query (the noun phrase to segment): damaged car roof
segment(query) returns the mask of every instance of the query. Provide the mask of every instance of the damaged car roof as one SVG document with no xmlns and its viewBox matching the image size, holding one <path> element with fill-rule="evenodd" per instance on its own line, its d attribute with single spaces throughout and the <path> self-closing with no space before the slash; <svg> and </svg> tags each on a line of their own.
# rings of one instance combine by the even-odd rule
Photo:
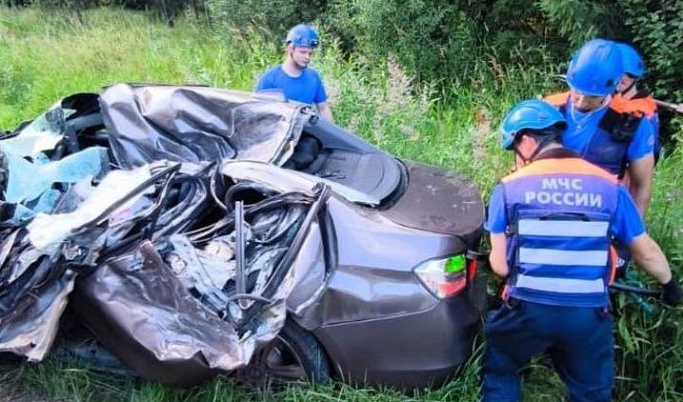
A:
<svg viewBox="0 0 683 402">
<path fill-rule="evenodd" d="M 161 159 L 186 162 L 240 160 L 258 161 L 280 165 L 289 157 L 305 123 L 311 115 L 306 106 L 292 103 L 263 101 L 245 93 L 200 87 L 133 87 L 126 85 L 117 85 L 107 89 L 100 97 L 102 115 L 109 134 L 112 153 L 119 166 L 126 168 Z"/>
</svg>

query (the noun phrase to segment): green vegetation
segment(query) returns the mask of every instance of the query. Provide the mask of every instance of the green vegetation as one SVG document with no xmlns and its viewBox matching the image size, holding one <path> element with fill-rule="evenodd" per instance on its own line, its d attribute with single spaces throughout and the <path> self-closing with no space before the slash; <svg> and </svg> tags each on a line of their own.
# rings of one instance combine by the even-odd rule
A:
<svg viewBox="0 0 683 402">
<path fill-rule="evenodd" d="M 63 12 L 0 8 L 0 128 L 8 129 L 39 114 L 61 97 L 76 92 L 98 91 L 102 86 L 118 82 L 196 83 L 247 90 L 252 87 L 259 72 L 281 59 L 280 47 L 270 34 L 255 28 L 244 31 L 212 31 L 180 18 L 172 29 L 163 24 L 150 21 L 145 14 L 103 9 L 91 10 L 80 15 Z M 416 84 L 395 59 L 376 58 L 371 62 L 359 55 L 343 56 L 340 43 L 324 42 L 324 48 L 314 61 L 328 84 L 333 108 L 337 121 L 393 154 L 460 171 L 475 181 L 486 196 L 511 165 L 511 155 L 499 150 L 496 129 L 505 111 L 518 100 L 557 89 L 561 86 L 549 76 L 561 70 L 545 58 L 536 59 L 533 67 L 518 63 L 509 63 L 475 44 L 462 50 L 482 57 L 471 60 L 467 72 L 447 82 Z M 158 384 L 96 373 L 52 360 L 38 365 L 26 365 L 8 378 L 39 394 L 79 401 L 242 401 L 261 400 L 306 401 L 337 400 L 366 402 L 406 400 L 407 396 L 388 390 L 355 389 L 338 383 L 321 387 L 296 388 L 255 395 L 222 377 L 198 389 L 182 391 L 166 389 Z M 675 346 L 683 343 L 682 309 L 672 310 L 655 303 L 653 313 L 648 314 L 631 298 L 620 294 L 616 310 L 618 370 L 616 401 L 679 401 L 683 399 L 683 349 Z M 650 231 L 665 249 L 679 275 L 683 274 L 683 194 L 678 181 L 683 159 L 683 148 L 677 145 L 658 166 L 653 204 L 648 218 Z M 409 399 L 417 401 L 478 401 L 478 371 L 482 348 L 479 342 L 472 360 L 457 379 L 440 389 L 420 391 Z M 525 401 L 559 401 L 563 388 L 542 359 L 535 362 L 525 374 Z M 541 52 L 520 53 L 521 61 Z M 459 50 L 451 49 L 454 57 L 461 57 Z M 683 132 L 672 132 L 681 142 Z"/>
</svg>

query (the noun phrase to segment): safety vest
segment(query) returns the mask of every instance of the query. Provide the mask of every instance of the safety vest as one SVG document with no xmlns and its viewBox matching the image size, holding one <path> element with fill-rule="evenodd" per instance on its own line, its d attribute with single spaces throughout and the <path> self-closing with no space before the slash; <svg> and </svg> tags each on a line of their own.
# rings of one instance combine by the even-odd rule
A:
<svg viewBox="0 0 683 402">
<path fill-rule="evenodd" d="M 616 259 L 610 245 L 610 236 L 608 230 L 616 209 L 618 190 L 617 180 L 608 173 L 578 157 L 540 159 L 502 179 L 508 225 L 507 259 L 510 270 L 507 291 L 509 297 L 545 304 L 582 307 L 603 307 L 608 305 L 607 287 L 613 279 Z"/>
<path fill-rule="evenodd" d="M 634 110 L 638 113 L 652 125 L 655 135 L 654 157 L 656 162 L 658 161 L 661 150 L 661 144 L 659 136 L 660 123 L 655 100 L 645 91 L 639 91 L 634 97 L 628 100 L 618 95 L 615 97 L 623 99 L 623 102 L 628 102 L 630 110 Z"/>
<path fill-rule="evenodd" d="M 620 178 L 624 176 L 628 163 L 627 156 L 628 148 L 634 136 L 645 113 L 642 109 L 643 104 L 625 99 L 619 96 L 615 96 L 610 103 L 606 112 L 596 128 L 595 132 L 589 138 L 589 142 L 582 152 L 581 157 L 594 164 L 599 166 Z M 545 100 L 554 105 L 569 119 L 568 112 L 569 92 L 547 96 Z"/>
</svg>

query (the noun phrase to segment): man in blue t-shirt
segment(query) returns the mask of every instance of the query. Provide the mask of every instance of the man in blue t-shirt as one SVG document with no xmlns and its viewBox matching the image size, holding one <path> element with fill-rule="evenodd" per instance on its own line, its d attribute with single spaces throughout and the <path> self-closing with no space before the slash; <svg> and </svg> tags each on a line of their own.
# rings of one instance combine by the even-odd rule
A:
<svg viewBox="0 0 683 402">
<path fill-rule="evenodd" d="M 286 39 L 286 57 L 284 62 L 267 70 L 259 79 L 255 87 L 256 92 L 272 89 L 281 89 L 287 99 L 296 101 L 316 106 L 321 117 L 328 121 L 332 122 L 333 118 L 331 110 L 327 102 L 328 97 L 322 79 L 317 71 L 308 67 L 312 56 L 319 43 L 319 36 L 313 27 L 303 24 L 299 24 L 290 30 Z"/>
</svg>

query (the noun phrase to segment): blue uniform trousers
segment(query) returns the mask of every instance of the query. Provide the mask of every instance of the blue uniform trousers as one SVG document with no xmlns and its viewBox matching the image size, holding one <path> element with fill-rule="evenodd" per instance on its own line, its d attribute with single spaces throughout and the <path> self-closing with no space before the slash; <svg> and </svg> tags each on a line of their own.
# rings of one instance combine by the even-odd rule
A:
<svg viewBox="0 0 683 402">
<path fill-rule="evenodd" d="M 610 402 L 614 381 L 614 343 L 612 331 L 613 319 L 604 309 L 556 306 L 514 300 L 504 304 L 500 309 L 491 313 L 484 327 L 487 344 L 483 367 L 483 402 L 509 402 L 521 400 L 521 388 L 519 372 L 533 356 L 548 352 L 555 368 L 567 387 L 571 402 Z"/>
</svg>

